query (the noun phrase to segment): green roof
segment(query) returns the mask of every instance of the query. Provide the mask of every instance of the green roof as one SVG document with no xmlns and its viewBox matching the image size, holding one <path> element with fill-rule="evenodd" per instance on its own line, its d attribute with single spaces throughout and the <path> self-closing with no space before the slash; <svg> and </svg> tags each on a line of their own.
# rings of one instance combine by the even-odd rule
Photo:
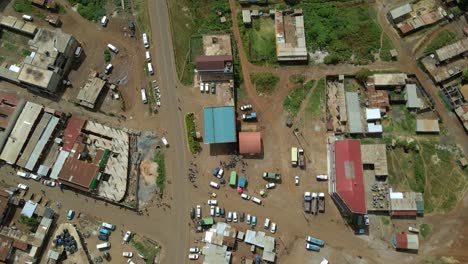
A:
<svg viewBox="0 0 468 264">
<path fill-rule="evenodd" d="M 200 223 L 203 226 L 209 225 L 213 225 L 214 224 L 214 220 L 213 217 L 209 217 L 207 218 L 203 218 Z"/>
</svg>

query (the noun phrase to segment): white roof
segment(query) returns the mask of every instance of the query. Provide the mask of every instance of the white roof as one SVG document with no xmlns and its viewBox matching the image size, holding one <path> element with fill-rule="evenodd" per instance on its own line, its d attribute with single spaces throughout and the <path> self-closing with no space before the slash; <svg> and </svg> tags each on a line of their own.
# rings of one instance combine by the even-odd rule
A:
<svg viewBox="0 0 468 264">
<path fill-rule="evenodd" d="M 381 115 L 380 110 L 379 108 L 366 108 L 366 116 L 367 120 L 372 120 L 381 119 Z"/>
<path fill-rule="evenodd" d="M 392 15 L 392 19 L 395 19 L 405 15 L 411 12 L 412 12 L 412 8 L 410 4 L 408 3 L 405 4 L 394 9 L 390 11 L 391 17 Z"/>
<path fill-rule="evenodd" d="M 368 124 L 368 133 L 382 133 L 383 131 L 383 126 L 381 124 L 369 123 Z"/>
</svg>

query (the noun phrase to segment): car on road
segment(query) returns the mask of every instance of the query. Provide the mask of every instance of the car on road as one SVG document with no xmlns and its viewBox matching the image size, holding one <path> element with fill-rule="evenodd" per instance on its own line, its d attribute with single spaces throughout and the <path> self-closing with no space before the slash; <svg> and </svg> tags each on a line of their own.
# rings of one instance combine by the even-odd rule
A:
<svg viewBox="0 0 468 264">
<path fill-rule="evenodd" d="M 238 222 L 238 216 L 237 212 L 233 212 L 233 222 Z"/>
<path fill-rule="evenodd" d="M 130 258 L 133 257 L 133 252 L 123 252 L 122 256 L 123 254 L 123 258 L 124 257 Z"/>
<path fill-rule="evenodd" d="M 163 143 L 166 147 L 170 147 L 169 146 L 168 140 L 164 137 L 161 138 L 161 139 Z"/>
<path fill-rule="evenodd" d="M 274 183 L 267 183 L 265 187 L 267 189 L 271 189 L 275 187 L 277 185 Z"/>
<path fill-rule="evenodd" d="M 22 190 L 27 191 L 29 187 L 25 184 L 20 183 L 17 187 Z"/>
<path fill-rule="evenodd" d="M 297 186 L 299 185 L 299 176 L 295 176 L 294 179 L 296 187 Z"/>
<path fill-rule="evenodd" d="M 129 242 L 131 238 L 132 234 L 132 232 L 130 231 L 126 231 L 125 236 L 124 234 L 123 241 L 125 242 Z"/>
<path fill-rule="evenodd" d="M 190 218 L 193 219 L 195 218 L 195 210 L 196 209 L 192 208 L 190 210 Z"/>
<path fill-rule="evenodd" d="M 202 206 L 198 205 L 196 207 L 196 216 L 199 220 L 201 218 L 202 210 L 201 212 L 201 207 Z"/>
<path fill-rule="evenodd" d="M 44 180 L 42 183 L 47 186 L 51 187 L 55 187 L 56 186 L 56 182 L 49 180 Z"/>
<path fill-rule="evenodd" d="M 194 248 L 189 248 L 189 253 L 197 253 L 201 250 L 197 247 L 192 247 Z"/>
<path fill-rule="evenodd" d="M 241 198 L 242 198 L 246 200 L 250 200 L 251 198 L 251 196 L 245 193 L 243 193 L 241 194 Z"/>
<path fill-rule="evenodd" d="M 324 181 L 328 180 L 328 176 L 326 175 L 317 175 L 316 177 L 317 181 Z"/>
<path fill-rule="evenodd" d="M 197 254 L 189 254 L 188 257 L 190 260 L 197 260 L 199 257 L 199 255 Z"/>
<path fill-rule="evenodd" d="M 208 205 L 217 205 L 218 204 L 217 200 L 211 199 L 209 200 L 208 201 Z"/>
<path fill-rule="evenodd" d="M 74 216 L 75 213 L 73 209 L 72 211 L 71 208 L 67 213 L 67 220 L 72 220 Z"/>
<path fill-rule="evenodd" d="M 246 218 L 246 222 L 249 226 L 251 223 L 251 215 L 249 214 L 247 214 Z"/>
<path fill-rule="evenodd" d="M 246 104 L 248 105 L 242 105 L 240 108 L 241 111 L 247 111 L 252 109 L 252 105 L 250 104 Z"/>
<path fill-rule="evenodd" d="M 277 224 L 273 222 L 271 226 L 270 232 L 274 234 L 275 233 L 277 228 Z"/>
<path fill-rule="evenodd" d="M 368 227 L 369 223 L 369 218 L 367 214 L 365 216 L 364 214 L 365 225 L 367 225 Z"/>
<path fill-rule="evenodd" d="M 232 219 L 233 215 L 231 211 L 229 211 L 227 216 L 227 220 L 228 222 L 232 222 Z"/>
<path fill-rule="evenodd" d="M 215 214 L 215 206 L 211 206 L 210 209 L 210 216 L 214 216 Z"/>
</svg>

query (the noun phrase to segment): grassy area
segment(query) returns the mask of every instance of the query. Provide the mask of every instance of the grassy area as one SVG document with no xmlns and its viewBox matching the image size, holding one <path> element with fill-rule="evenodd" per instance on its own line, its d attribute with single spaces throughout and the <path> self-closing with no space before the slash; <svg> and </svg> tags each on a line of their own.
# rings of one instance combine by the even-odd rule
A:
<svg viewBox="0 0 468 264">
<path fill-rule="evenodd" d="M 276 87 L 279 81 L 279 77 L 276 75 L 272 73 L 251 73 L 250 75 L 252 83 L 254 84 L 257 91 L 260 95 L 268 95 L 272 94 Z"/>
<path fill-rule="evenodd" d="M 147 5 L 147 1 L 143 0 L 136 0 L 132 1 L 136 14 L 137 21 L 136 22 L 141 32 L 144 32 L 148 34 L 149 41 L 151 42 L 151 33 L 150 26 L 148 9 Z M 126 4 L 126 6 L 130 6 L 128 5 Z"/>
<path fill-rule="evenodd" d="M 274 21 L 270 18 L 264 18 L 254 19 L 252 22 L 252 27 L 245 27 L 242 21 L 242 17 L 240 12 L 239 15 L 239 27 L 241 34 L 244 47 L 246 51 L 247 56 L 250 62 L 257 63 L 276 63 L 276 51 L 275 40 Z"/>
<path fill-rule="evenodd" d="M 424 51 L 425 54 L 431 53 L 440 48 L 449 44 L 456 42 L 458 39 L 458 37 L 456 33 L 452 31 L 448 30 L 444 30 L 440 32 L 439 32 L 437 36 L 428 44 Z"/>
<path fill-rule="evenodd" d="M 383 225 L 387 226 L 390 225 L 391 222 L 389 218 L 387 217 L 382 217 L 381 220 Z"/>
<path fill-rule="evenodd" d="M 165 161 L 165 157 L 164 153 L 160 151 L 156 151 L 155 154 L 154 160 L 158 165 L 158 170 L 157 168 L 158 175 L 156 181 L 156 186 L 159 188 L 161 196 L 163 194 L 166 181 Z"/>
<path fill-rule="evenodd" d="M 389 181 L 398 191 L 414 191 L 423 192 L 425 205 L 425 213 L 438 212 L 448 212 L 452 210 L 458 201 L 463 195 L 468 185 L 468 173 L 462 170 L 457 166 L 456 161 L 459 157 L 459 150 L 453 146 L 442 146 L 438 139 L 416 138 L 411 143 L 400 137 L 397 141 L 397 147 L 393 150 L 388 152 L 389 175 Z"/>
<path fill-rule="evenodd" d="M 102 16 L 106 15 L 106 11 L 105 9 L 106 1 L 104 0 L 69 0 L 70 4 L 74 6 L 78 4 L 78 13 L 84 18 L 91 21 L 99 21 L 102 17 Z"/>
<path fill-rule="evenodd" d="M 420 228 L 420 233 L 423 238 L 425 239 L 431 234 L 433 226 L 429 224 L 421 224 L 419 230 Z"/>
<path fill-rule="evenodd" d="M 133 240 L 132 238 L 132 244 L 134 248 L 138 251 L 138 253 L 145 257 L 145 263 L 150 264 L 152 264 L 156 255 L 159 251 L 160 249 L 154 246 L 147 243 L 144 243 L 134 238 Z"/>
<path fill-rule="evenodd" d="M 298 87 L 289 93 L 286 97 L 283 102 L 283 109 L 289 112 L 292 116 L 296 116 L 298 113 L 300 109 L 302 102 L 305 98 L 314 84 L 315 80 L 311 80 L 309 81 L 303 85 Z"/>
<path fill-rule="evenodd" d="M 186 130 L 189 148 L 191 153 L 193 154 L 197 153 L 200 149 L 200 145 L 196 138 L 196 130 L 195 117 L 194 113 L 187 113 L 185 116 L 185 120 Z"/>
<path fill-rule="evenodd" d="M 380 52 L 380 57 L 382 61 L 391 61 L 392 59 L 391 55 L 390 50 L 394 49 L 394 45 L 393 44 L 387 35 L 384 34 L 382 42 L 382 44 Z"/>
<path fill-rule="evenodd" d="M 382 123 L 385 133 L 404 134 L 415 134 L 416 128 L 416 119 L 415 114 L 409 112 L 405 105 L 394 105 L 392 109 L 388 115 L 388 117 L 384 119 Z"/>
<path fill-rule="evenodd" d="M 309 1 L 303 1 L 296 7 L 302 7 L 304 14 L 304 24 L 305 28 L 307 45 L 309 50 L 325 49 L 331 54 L 325 58 L 325 63 L 332 63 L 351 62 L 359 64 L 365 64 L 374 60 L 373 53 L 377 52 L 380 47 L 380 40 L 381 30 L 374 18 L 374 11 L 366 1 L 338 1 L 332 2 L 320 0 L 311 0 Z M 350 59 L 353 55 L 354 60 Z"/>
<path fill-rule="evenodd" d="M 26 225 L 31 232 L 35 232 L 40 223 L 38 219 L 33 217 L 30 218 L 23 215 L 21 215 L 19 221 L 21 224 Z"/>
<path fill-rule="evenodd" d="M 300 84 L 304 83 L 305 79 L 305 76 L 302 74 L 294 74 L 290 76 L 289 77 L 289 81 L 293 83 L 294 84 Z"/>
<path fill-rule="evenodd" d="M 111 54 L 109 50 L 107 49 L 105 49 L 103 53 L 104 59 L 105 62 L 109 62 L 111 59 Z"/>
<path fill-rule="evenodd" d="M 320 113 L 322 109 L 322 106 L 325 102 L 326 88 L 325 79 L 320 79 L 322 80 L 319 80 L 309 99 L 308 105 L 306 107 L 306 112 L 315 115 L 321 114 Z"/>
<path fill-rule="evenodd" d="M 191 60 L 190 55 L 198 55 L 190 51 L 191 44 L 190 41 L 192 36 L 209 33 L 231 33 L 232 23 L 228 1 L 201 0 L 200 1 L 182 0 L 177 1 L 167 1 L 170 16 L 177 72 L 180 80 L 186 85 L 192 84 L 193 78 L 194 61 Z M 226 19 L 226 23 L 221 23 L 217 11 L 220 11 Z"/>
</svg>

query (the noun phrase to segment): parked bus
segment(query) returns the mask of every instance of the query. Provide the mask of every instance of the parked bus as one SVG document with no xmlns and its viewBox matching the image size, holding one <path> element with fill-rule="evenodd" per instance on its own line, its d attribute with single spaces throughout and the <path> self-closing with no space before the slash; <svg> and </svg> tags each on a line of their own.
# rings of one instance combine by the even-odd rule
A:
<svg viewBox="0 0 468 264">
<path fill-rule="evenodd" d="M 291 160 L 292 166 L 297 166 L 298 158 L 298 149 L 296 147 L 292 147 L 291 150 Z"/>
<path fill-rule="evenodd" d="M 234 186 L 235 188 L 237 181 L 237 175 L 236 171 L 231 171 L 229 180 L 229 184 L 230 186 Z"/>
<path fill-rule="evenodd" d="M 147 99 L 146 92 L 144 88 L 142 88 L 141 91 L 142 102 L 145 104 L 147 104 Z"/>
</svg>

